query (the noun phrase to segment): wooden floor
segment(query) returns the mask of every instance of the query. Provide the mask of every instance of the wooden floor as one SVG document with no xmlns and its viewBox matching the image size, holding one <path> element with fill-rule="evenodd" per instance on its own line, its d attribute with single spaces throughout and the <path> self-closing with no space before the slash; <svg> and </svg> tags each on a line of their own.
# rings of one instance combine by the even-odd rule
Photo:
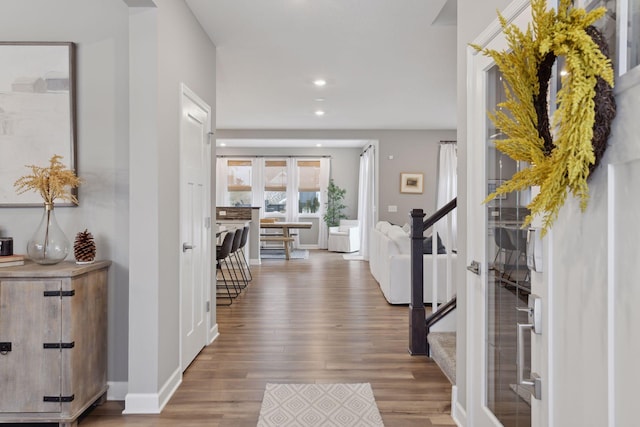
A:
<svg viewBox="0 0 640 427">
<path fill-rule="evenodd" d="M 312 251 L 308 260 L 263 260 L 262 266 L 253 266 L 254 281 L 230 307 L 217 307 L 220 336 L 214 343 L 204 349 L 185 373 L 182 384 L 160 415 L 121 415 L 124 402 L 109 402 L 95 409 L 79 422 L 82 427 L 126 425 L 255 427 L 266 383 L 296 383 L 369 382 L 386 427 L 435 426 L 455 425 L 450 415 L 451 385 L 436 365 L 427 357 L 413 357 L 408 354 L 408 307 L 388 305 L 369 271 L 367 262 L 343 260 L 342 255 L 323 251 Z"/>
</svg>

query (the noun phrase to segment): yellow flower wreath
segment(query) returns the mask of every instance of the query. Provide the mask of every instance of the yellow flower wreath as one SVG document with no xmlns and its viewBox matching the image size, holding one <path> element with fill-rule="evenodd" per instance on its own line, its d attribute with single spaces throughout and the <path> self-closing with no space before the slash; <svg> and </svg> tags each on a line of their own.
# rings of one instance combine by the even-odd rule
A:
<svg viewBox="0 0 640 427">
<path fill-rule="evenodd" d="M 595 116 L 594 99 L 598 78 L 605 80 L 609 91 L 613 85 L 613 73 L 611 62 L 594 40 L 592 24 L 607 12 L 604 7 L 588 12 L 580 8 L 572 8 L 572 0 L 561 0 L 557 11 L 547 9 L 545 0 L 531 0 L 533 25 L 522 31 L 514 25 L 508 25 L 504 17 L 498 15 L 509 46 L 508 51 L 498 51 L 472 46 L 493 59 L 504 76 L 506 100 L 498 105 L 499 109 L 489 115 L 494 124 L 506 135 L 506 139 L 496 141 L 496 148 L 515 160 L 531 163 L 530 167 L 518 172 L 487 198 L 485 203 L 499 195 L 533 186 L 540 186 L 540 192 L 529 205 L 530 213 L 523 226 L 528 226 L 536 214 L 543 214 L 543 236 L 553 223 L 567 196 L 567 190 L 579 198 L 582 211 L 586 208 L 589 196 L 587 178 L 596 160 L 592 143 Z M 562 78 L 562 86 L 557 95 L 557 107 L 552 123 L 556 131 L 553 140 L 549 128 L 546 99 L 548 84 L 553 64 L 558 56 L 566 57 L 566 73 Z M 609 114 L 604 145 L 608 136 L 610 121 L 616 112 L 613 105 L 613 115 Z"/>
</svg>

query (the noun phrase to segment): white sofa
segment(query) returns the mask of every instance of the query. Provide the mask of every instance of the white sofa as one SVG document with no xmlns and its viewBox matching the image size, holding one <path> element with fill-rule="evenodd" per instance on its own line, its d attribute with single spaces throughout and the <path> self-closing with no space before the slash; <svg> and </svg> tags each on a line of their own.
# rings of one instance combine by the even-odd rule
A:
<svg viewBox="0 0 640 427">
<path fill-rule="evenodd" d="M 410 271 L 410 238 L 408 232 L 400 226 L 393 225 L 385 221 L 379 221 L 372 230 L 370 238 L 369 264 L 371 273 L 378 283 L 387 301 L 391 304 L 409 304 L 411 295 Z M 447 254 L 436 254 L 438 282 L 438 302 L 446 302 Z M 423 254 L 424 266 L 424 303 L 432 303 L 432 283 L 433 279 L 432 254 Z M 455 294 L 455 271 L 456 253 L 451 253 L 452 294 Z"/>
</svg>

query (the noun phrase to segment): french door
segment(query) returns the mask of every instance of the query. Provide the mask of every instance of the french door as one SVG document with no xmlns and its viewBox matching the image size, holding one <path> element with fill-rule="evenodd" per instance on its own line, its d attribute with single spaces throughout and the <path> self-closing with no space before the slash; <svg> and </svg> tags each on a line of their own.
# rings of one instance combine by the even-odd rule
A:
<svg viewBox="0 0 640 427">
<path fill-rule="evenodd" d="M 488 118 L 487 111 L 494 111 L 505 96 L 501 74 L 492 59 L 470 49 L 468 58 L 470 83 L 468 110 L 468 183 L 467 247 L 468 259 L 467 288 L 469 296 L 467 362 L 468 369 L 467 405 L 469 425 L 527 427 L 532 425 L 532 404 L 536 406 L 531 364 L 531 351 L 533 331 L 530 305 L 541 303 L 531 292 L 531 272 L 527 264 L 527 231 L 521 229 L 530 197 L 529 192 L 511 193 L 483 205 L 483 200 L 506 180 L 526 165 L 518 163 L 495 149 L 495 141 L 504 137 Z M 505 11 L 505 18 L 524 29 L 531 16 L 529 2 L 517 1 Z M 507 49 L 507 44 L 497 23 L 479 37 L 475 44 L 497 50 Z"/>
</svg>

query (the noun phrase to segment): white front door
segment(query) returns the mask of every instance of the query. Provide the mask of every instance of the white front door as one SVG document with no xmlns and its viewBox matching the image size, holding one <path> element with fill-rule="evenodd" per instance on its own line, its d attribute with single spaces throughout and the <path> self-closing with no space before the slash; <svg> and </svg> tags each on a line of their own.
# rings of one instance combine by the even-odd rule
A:
<svg viewBox="0 0 640 427">
<path fill-rule="evenodd" d="M 209 302 L 208 288 L 210 265 L 209 244 L 210 246 L 209 181 L 211 166 L 209 137 L 211 118 L 211 108 L 183 85 L 182 92 L 180 138 L 180 225 L 181 246 L 179 249 L 181 258 L 180 291 L 181 305 L 181 365 L 183 372 L 206 344 L 207 330 L 206 314 Z"/>
<path fill-rule="evenodd" d="M 468 297 L 467 334 L 467 418 L 472 426 L 500 426 L 527 427 L 531 425 L 531 407 L 533 398 L 529 387 L 518 385 L 518 371 L 528 380 L 531 374 L 531 332 L 517 327 L 528 322 L 526 310 L 531 288 L 531 273 L 527 267 L 525 249 L 527 236 L 520 228 L 527 213 L 524 208 L 527 204 L 526 195 L 511 193 L 486 205 L 482 203 L 486 196 L 523 166 L 494 149 L 495 140 L 503 137 L 488 118 L 487 112 L 495 110 L 498 103 L 505 99 L 501 75 L 493 60 L 470 49 L 468 59 L 471 86 L 469 91 L 468 134 L 467 228 L 467 292 Z M 506 50 L 507 44 L 497 22 L 474 42 L 480 46 L 498 50 Z M 528 1 L 513 3 L 505 13 L 505 18 L 524 29 L 532 14 Z"/>
</svg>

